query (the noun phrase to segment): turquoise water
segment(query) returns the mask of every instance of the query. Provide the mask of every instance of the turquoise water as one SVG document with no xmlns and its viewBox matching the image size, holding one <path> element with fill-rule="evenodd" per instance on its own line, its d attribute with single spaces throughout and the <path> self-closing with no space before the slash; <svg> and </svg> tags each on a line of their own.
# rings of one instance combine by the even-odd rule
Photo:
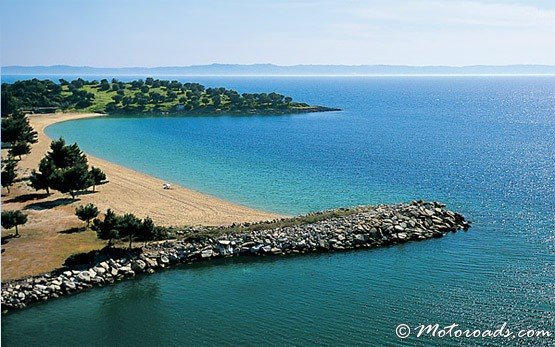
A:
<svg viewBox="0 0 555 347">
<path fill-rule="evenodd" d="M 244 92 L 276 91 L 309 103 L 342 108 L 341 112 L 285 116 L 164 117 L 160 118 L 119 117 L 65 122 L 47 128 L 48 135 L 75 141 L 89 153 L 191 188 L 257 208 L 291 214 L 347 205 L 405 201 L 417 198 L 441 200 L 473 221 L 473 229 L 441 239 L 371 251 L 242 262 L 225 260 L 221 266 L 194 265 L 39 305 L 2 317 L 2 344 L 59 343 L 61 335 L 68 344 L 140 344 L 234 345 L 239 344 L 310 345 L 461 344 L 469 340 L 415 339 L 398 340 L 394 328 L 402 322 L 414 327 L 422 323 L 457 324 L 470 329 L 494 329 L 505 321 L 511 329 L 534 328 L 555 331 L 555 77 L 283 78 L 229 78 L 179 78 L 212 86 L 225 86 Z M 471 343 L 545 345 L 554 340 L 496 340 L 475 341 Z"/>
</svg>

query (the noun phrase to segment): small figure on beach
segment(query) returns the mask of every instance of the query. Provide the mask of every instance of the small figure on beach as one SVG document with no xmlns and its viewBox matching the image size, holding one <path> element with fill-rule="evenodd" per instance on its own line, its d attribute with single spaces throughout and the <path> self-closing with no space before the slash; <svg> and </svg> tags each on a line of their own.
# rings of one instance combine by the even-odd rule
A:
<svg viewBox="0 0 555 347">
<path fill-rule="evenodd" d="M 163 185 L 163 189 L 171 189 L 171 184 L 167 183 L 164 183 Z"/>
</svg>

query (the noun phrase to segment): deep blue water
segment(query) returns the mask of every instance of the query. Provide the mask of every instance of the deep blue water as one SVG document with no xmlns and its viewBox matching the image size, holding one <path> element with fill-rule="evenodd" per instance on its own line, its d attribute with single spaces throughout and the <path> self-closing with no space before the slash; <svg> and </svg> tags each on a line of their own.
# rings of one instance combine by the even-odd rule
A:
<svg viewBox="0 0 555 347">
<path fill-rule="evenodd" d="M 62 299 L 2 317 L 2 343 L 8 345 L 40 342 L 55 343 L 61 334 L 72 344 L 100 344 L 117 341 L 124 344 L 220 344 L 331 345 L 421 343 L 441 345 L 465 343 L 469 340 L 399 340 L 395 335 L 395 325 L 405 323 L 414 326 L 424 323 L 459 324 L 464 328 L 494 329 L 504 322 L 513 328 L 555 329 L 555 77 L 275 77 L 241 78 L 191 77 L 178 79 L 251 92 L 276 91 L 309 103 L 340 108 L 344 111 L 290 116 L 134 117 L 91 119 L 57 124 L 46 129 L 51 137 L 63 136 L 67 141 L 77 141 L 86 152 L 194 189 L 257 208 L 291 214 L 348 205 L 399 202 L 419 198 L 439 200 L 468 217 L 473 223 L 472 230 L 441 239 L 378 250 L 249 262 L 226 261 L 222 266 L 194 265 Z M 513 343 L 540 345 L 554 340 L 508 340 L 471 341 L 490 344 Z"/>
</svg>

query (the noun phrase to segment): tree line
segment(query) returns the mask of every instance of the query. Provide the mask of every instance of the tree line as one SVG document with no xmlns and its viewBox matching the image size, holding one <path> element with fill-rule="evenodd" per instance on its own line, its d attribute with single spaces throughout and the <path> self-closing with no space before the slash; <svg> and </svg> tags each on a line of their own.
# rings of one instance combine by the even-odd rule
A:
<svg viewBox="0 0 555 347">
<path fill-rule="evenodd" d="M 110 209 L 105 212 L 104 219 L 94 218 L 92 228 L 96 232 L 99 239 L 108 241 L 108 247 L 112 247 L 112 242 L 117 239 L 122 240 L 124 239 L 129 242 L 129 248 L 132 248 L 132 244 L 133 240 L 146 242 L 154 240 L 160 240 L 166 238 L 167 234 L 166 228 L 155 225 L 151 218 L 147 217 L 143 219 L 138 218 L 134 214 L 128 213 L 122 215 L 118 215 Z"/>
<path fill-rule="evenodd" d="M 96 233 L 99 239 L 108 241 L 107 247 L 112 247 L 114 240 L 126 240 L 129 244 L 129 248 L 132 248 L 132 240 L 147 242 L 155 240 L 160 240 L 167 237 L 167 233 L 166 228 L 155 225 L 151 218 L 148 217 L 141 219 L 130 213 L 122 215 L 118 215 L 110 209 L 107 210 L 103 219 L 98 218 L 99 212 L 97 207 L 90 203 L 89 204 L 80 206 L 76 208 L 75 213 L 78 218 L 86 223 L 86 228 L 91 227 Z M 94 224 L 90 225 L 91 219 Z"/>
<path fill-rule="evenodd" d="M 223 88 L 208 88 L 198 83 L 183 83 L 176 80 L 169 81 L 156 79 L 150 77 L 129 82 L 122 82 L 115 79 L 108 81 L 107 79 L 88 81 L 81 78 L 71 81 L 60 79 L 58 83 L 48 80 L 42 80 L 34 79 L 2 84 L 2 115 L 13 114 L 21 110 L 43 107 L 52 107 L 62 110 L 93 110 L 110 113 L 147 112 L 216 113 L 254 113 L 283 112 L 297 108 L 309 107 L 304 103 L 293 102 L 292 98 L 278 93 L 240 93 L 234 90 Z"/>
<path fill-rule="evenodd" d="M 11 84 L 6 83 L 2 83 L 1 88 L 1 112 L 2 116 L 14 114 L 23 110 L 45 107 L 53 107 L 61 110 L 76 109 L 83 109 L 93 104 L 95 95 L 82 89 L 87 82 L 81 79 L 76 80 L 75 83 L 64 86 L 64 84 L 59 84 L 49 80 L 40 80 L 36 79 L 17 81 Z"/>
</svg>

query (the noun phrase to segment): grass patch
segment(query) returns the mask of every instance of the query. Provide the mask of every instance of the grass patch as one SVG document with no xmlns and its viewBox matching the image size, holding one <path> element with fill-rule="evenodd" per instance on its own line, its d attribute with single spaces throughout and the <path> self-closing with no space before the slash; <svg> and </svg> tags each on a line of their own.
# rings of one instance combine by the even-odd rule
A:
<svg viewBox="0 0 555 347">
<path fill-rule="evenodd" d="M 273 229 L 312 224 L 325 220 L 343 217 L 362 212 L 368 209 L 361 207 L 354 207 L 352 208 L 343 208 L 318 212 L 311 213 L 299 216 L 255 223 L 234 224 L 230 226 L 214 227 L 205 227 L 199 230 L 194 231 L 184 236 L 183 239 L 210 238 L 216 238 L 226 234 L 236 234 L 247 233 L 256 231 Z M 169 230 L 172 234 L 179 230 L 188 229 L 187 226 L 183 228 L 170 228 Z"/>
</svg>

